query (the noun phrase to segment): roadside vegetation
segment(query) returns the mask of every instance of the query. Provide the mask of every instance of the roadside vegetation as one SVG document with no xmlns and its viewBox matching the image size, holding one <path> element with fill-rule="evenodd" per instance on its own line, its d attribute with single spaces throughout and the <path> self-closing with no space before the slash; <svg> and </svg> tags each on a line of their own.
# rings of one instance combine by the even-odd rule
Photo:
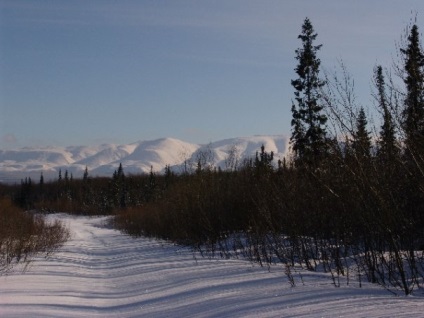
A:
<svg viewBox="0 0 424 318">
<path fill-rule="evenodd" d="M 0 200 L 0 275 L 5 274 L 19 264 L 24 271 L 28 264 L 32 261 L 35 256 L 48 256 L 55 251 L 66 242 L 69 237 L 69 231 L 59 221 L 49 222 L 42 216 L 27 212 L 25 212 L 20 208 L 13 204 L 9 199 L 4 198 Z"/>
<path fill-rule="evenodd" d="M 290 284 L 296 285 L 294 274 L 298 267 L 330 273 L 335 286 L 340 286 L 341 281 L 373 282 L 393 291 L 401 291 L 407 295 L 423 287 L 424 269 L 424 56 L 417 25 L 411 22 L 399 45 L 399 63 L 389 70 L 377 64 L 373 71 L 374 88 L 370 105 L 358 105 L 355 99 L 354 82 L 342 62 L 338 74 L 322 73 L 318 56 L 321 45 L 315 45 L 317 36 L 309 19 L 305 19 L 299 38 L 301 45 L 295 52 L 297 77 L 293 80 L 294 98 L 291 106 L 292 114 L 291 154 L 282 161 L 275 162 L 273 153 L 262 147 L 253 158 L 238 158 L 236 151 L 230 152 L 226 167 L 215 167 L 211 154 L 199 154 L 197 162 L 189 163 L 190 168 L 176 174 L 167 166 L 164 174 L 126 175 L 120 165 L 111 178 L 91 178 L 86 170 L 82 179 L 74 179 L 66 173 L 53 182 L 23 180 L 20 185 L 5 187 L 4 191 L 11 195 L 15 203 L 27 209 L 92 214 L 112 214 L 115 227 L 128 234 L 161 238 L 190 246 L 206 255 L 218 255 L 222 257 L 245 257 L 262 265 L 281 264 Z"/>
</svg>

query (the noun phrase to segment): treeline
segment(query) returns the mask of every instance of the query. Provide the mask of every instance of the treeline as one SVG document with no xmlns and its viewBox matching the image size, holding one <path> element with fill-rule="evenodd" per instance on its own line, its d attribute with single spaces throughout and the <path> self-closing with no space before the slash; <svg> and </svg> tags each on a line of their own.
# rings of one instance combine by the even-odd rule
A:
<svg viewBox="0 0 424 318">
<path fill-rule="evenodd" d="M 3 185 L 4 192 L 10 196 L 16 204 L 28 210 L 34 209 L 41 212 L 66 212 L 74 214 L 95 215 L 101 215 L 114 214 L 119 210 L 128 207 L 137 206 L 141 206 L 156 199 L 160 198 L 164 191 L 169 185 L 174 175 L 167 166 L 165 175 L 158 175 L 152 171 L 148 174 L 126 176 L 121 164 L 120 164 L 111 177 L 91 177 L 86 167 L 82 178 L 75 178 L 65 170 L 63 174 L 60 169 L 57 179 L 53 181 L 45 182 L 42 174 L 39 181 L 35 182 L 27 178 L 21 181 L 20 185 Z"/>
<path fill-rule="evenodd" d="M 226 169 L 215 168 L 210 155 L 201 156 L 193 169 L 175 175 L 168 166 L 164 174 L 125 175 L 121 165 L 111 178 L 90 178 L 87 170 L 82 179 L 60 178 L 53 182 L 35 184 L 26 180 L 12 190 L 14 200 L 23 206 L 45 210 L 95 214 L 114 213 L 114 226 L 129 234 L 156 237 L 191 246 L 199 251 L 227 257 L 245 257 L 264 265 L 275 263 L 283 264 L 289 282 L 295 285 L 294 270 L 299 267 L 329 272 L 338 287 L 343 276 L 345 281 L 368 281 L 409 294 L 414 290 L 423 288 L 424 268 L 424 57 L 417 25 L 412 23 L 403 39 L 399 51 L 401 59 L 394 69 L 397 80 L 393 78 L 390 71 L 378 65 L 374 69 L 373 80 L 374 84 L 373 103 L 381 124 L 370 126 L 368 116 L 374 109 L 355 103 L 353 82 L 343 65 L 341 75 L 320 74 L 320 61 L 317 55 L 322 45 L 314 45 L 317 36 L 309 19 L 305 19 L 299 39 L 303 45 L 296 51 L 297 66 L 295 70 L 298 77 L 292 81 L 293 88 L 291 154 L 282 161 L 275 162 L 274 155 L 262 146 L 254 158 L 240 159 L 231 151 Z"/>
</svg>

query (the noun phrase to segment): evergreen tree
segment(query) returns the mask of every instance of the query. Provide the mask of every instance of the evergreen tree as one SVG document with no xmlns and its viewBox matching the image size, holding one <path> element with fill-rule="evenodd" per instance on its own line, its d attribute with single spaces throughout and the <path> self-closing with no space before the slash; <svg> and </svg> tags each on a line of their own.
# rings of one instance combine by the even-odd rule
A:
<svg viewBox="0 0 424 318">
<path fill-rule="evenodd" d="M 44 184 L 44 180 L 43 173 L 41 172 L 39 184 L 40 186 L 40 188 L 42 188 Z"/>
<path fill-rule="evenodd" d="M 82 185 L 82 198 L 83 204 L 84 206 L 88 206 L 92 204 L 94 200 L 93 199 L 93 192 L 90 180 L 87 166 L 86 166 L 83 174 Z"/>
<path fill-rule="evenodd" d="M 395 125 L 392 116 L 392 114 L 389 108 L 389 103 L 387 99 L 385 87 L 386 86 L 382 68 L 379 64 L 374 70 L 374 84 L 377 90 L 377 95 L 376 95 L 379 108 L 381 109 L 383 116 L 383 121 L 378 142 L 378 156 L 385 165 L 393 161 L 398 154 L 399 154 L 399 150 L 396 144 L 396 140 Z"/>
<path fill-rule="evenodd" d="M 126 207 L 127 197 L 127 188 L 124 171 L 123 170 L 122 163 L 120 163 L 118 170 L 115 170 L 113 174 L 112 183 L 112 191 L 113 203 L 115 207 L 119 207 L 124 208 Z"/>
<path fill-rule="evenodd" d="M 167 189 L 171 183 L 171 180 L 173 176 L 172 169 L 171 171 L 170 165 L 166 165 L 165 167 L 164 176 L 164 188 Z"/>
<path fill-rule="evenodd" d="M 150 171 L 149 175 L 148 182 L 145 186 L 145 198 L 146 202 L 148 202 L 154 200 L 155 196 L 156 189 L 157 183 L 155 174 L 153 170 L 153 166 L 152 165 Z M 198 170 L 198 173 L 202 172 L 201 171 L 201 167 L 199 172 Z"/>
<path fill-rule="evenodd" d="M 422 141 L 424 133 L 424 54 L 420 42 L 418 29 L 417 25 L 414 24 L 411 29 L 407 41 L 407 47 L 400 50 L 404 58 L 404 69 L 405 75 L 403 79 L 406 86 L 406 94 L 404 102 L 403 117 L 403 126 L 406 136 L 406 146 L 410 149 Z"/>
<path fill-rule="evenodd" d="M 118 180 L 119 179 L 124 179 L 125 177 L 124 171 L 123 170 L 122 163 L 120 163 L 117 173 Z"/>
<path fill-rule="evenodd" d="M 298 37 L 302 42 L 302 47 L 296 50 L 296 58 L 299 63 L 295 69 L 298 78 L 292 81 L 291 83 L 295 90 L 295 101 L 297 102 L 292 104 L 292 131 L 291 142 L 295 156 L 295 162 L 299 165 L 310 165 L 317 166 L 327 152 L 326 137 L 326 130 L 325 125 L 328 118 L 322 113 L 323 107 L 319 104 L 320 96 L 320 88 L 326 84 L 319 77 L 320 59 L 317 58 L 317 53 L 322 45 L 312 45 L 317 36 L 309 19 L 306 18 L 302 27 L 302 32 Z"/>
<path fill-rule="evenodd" d="M 30 177 L 26 177 L 25 180 L 21 180 L 21 183 L 20 196 L 18 200 L 23 208 L 31 208 L 33 201 L 32 181 Z"/>
<path fill-rule="evenodd" d="M 44 196 L 44 177 L 42 171 L 41 173 L 39 183 L 39 191 L 40 199 L 43 200 Z"/>
<path fill-rule="evenodd" d="M 83 176 L 83 181 L 87 181 L 88 179 L 88 169 L 86 165 Z"/>
<path fill-rule="evenodd" d="M 57 193 L 57 198 L 58 198 L 62 197 L 63 193 L 62 190 L 63 192 L 62 177 L 62 171 L 63 170 L 59 169 L 58 176 Z"/>
<path fill-rule="evenodd" d="M 403 129 L 405 133 L 405 157 L 406 161 L 404 166 L 407 177 L 405 180 L 401 194 L 404 199 L 404 210 L 407 216 L 408 225 L 412 227 L 407 230 L 413 233 L 422 231 L 424 220 L 424 194 L 422 190 L 423 184 L 424 150 L 424 53 L 420 43 L 418 26 L 414 24 L 411 28 L 407 41 L 406 47 L 400 50 L 404 59 L 404 75 L 403 79 L 406 87 L 406 91 L 403 108 Z"/>
<path fill-rule="evenodd" d="M 356 127 L 353 137 L 352 147 L 355 155 L 359 159 L 369 158 L 371 154 L 370 152 L 371 148 L 371 139 L 370 134 L 367 129 L 367 121 L 365 112 L 363 108 L 361 107 L 357 118 Z"/>
<path fill-rule="evenodd" d="M 272 150 L 270 154 L 265 151 L 265 147 L 263 144 L 261 147 L 261 151 L 260 153 L 256 152 L 256 156 L 254 165 L 258 172 L 264 173 L 267 172 L 271 172 L 273 169 L 272 162 L 274 158 L 274 154 Z"/>
<path fill-rule="evenodd" d="M 149 177 L 149 184 L 150 188 L 154 189 L 156 186 L 156 179 L 155 174 L 153 168 L 153 166 L 151 166 Z"/>
</svg>

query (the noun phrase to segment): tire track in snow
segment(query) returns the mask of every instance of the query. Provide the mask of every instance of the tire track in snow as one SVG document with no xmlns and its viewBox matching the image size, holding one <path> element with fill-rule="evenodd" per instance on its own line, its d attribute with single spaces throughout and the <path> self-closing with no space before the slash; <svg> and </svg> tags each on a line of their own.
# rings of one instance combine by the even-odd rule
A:
<svg viewBox="0 0 424 318">
<path fill-rule="evenodd" d="M 48 259 L 38 259 L 26 274 L 13 273 L 0 279 L 0 317 L 193 317 L 383 317 L 420 316 L 424 310 L 423 299 L 418 297 L 393 297 L 377 286 L 333 288 L 329 278 L 322 274 L 302 273 L 306 284 L 290 289 L 281 270 L 275 267 L 271 272 L 242 260 L 232 260 L 195 258 L 191 252 L 161 241 L 142 238 L 132 238 L 103 226 L 106 218 L 75 217 L 61 214 L 50 217 L 62 219 L 71 229 L 72 239 L 57 253 Z"/>
</svg>

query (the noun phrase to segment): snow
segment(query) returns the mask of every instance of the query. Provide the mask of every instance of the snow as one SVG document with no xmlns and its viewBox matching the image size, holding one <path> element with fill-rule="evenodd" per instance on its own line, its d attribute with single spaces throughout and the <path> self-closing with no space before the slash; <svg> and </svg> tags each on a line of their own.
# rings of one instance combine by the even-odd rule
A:
<svg viewBox="0 0 424 318">
<path fill-rule="evenodd" d="M 241 259 L 229 259 L 203 258 L 188 249 L 158 240 L 143 238 L 132 238 L 106 226 L 107 217 L 80 217 L 57 214 L 48 217 L 60 219 L 69 226 L 73 237 L 61 250 L 47 259 L 41 258 L 34 261 L 28 271 L 23 274 L 16 270 L 7 276 L 0 276 L 0 317 L 292 317 L 422 317 L 424 310 L 423 298 L 416 296 L 395 296 L 378 286 L 365 283 L 362 288 L 354 284 L 342 285 L 339 289 L 333 286 L 329 277 L 324 274 L 303 271 L 296 274 L 296 287 L 289 286 L 282 269 L 276 265 L 269 270 Z M 297 274 L 302 274 L 303 283 Z"/>
<path fill-rule="evenodd" d="M 125 173 L 149 173 L 152 167 L 155 172 L 161 172 L 167 165 L 174 166 L 176 171 L 181 171 L 181 167 L 185 161 L 197 166 L 199 151 L 206 152 L 210 151 L 213 155 L 211 164 L 225 168 L 225 160 L 232 149 L 236 146 L 239 159 L 254 157 L 257 152 L 263 144 L 268 152 L 275 151 L 275 163 L 286 154 L 288 138 L 282 135 L 272 136 L 261 136 L 241 137 L 222 140 L 205 145 L 193 144 L 173 138 L 164 138 L 148 141 L 141 141 L 125 145 L 107 144 L 91 146 L 79 146 L 59 147 L 25 148 L 13 150 L 0 150 L 0 182 L 19 182 L 27 177 L 31 177 L 34 181 L 38 181 L 42 172 L 46 181 L 57 178 L 60 168 L 63 173 L 66 169 L 76 178 L 82 178 L 86 166 L 91 176 L 111 176 L 121 162 Z"/>
</svg>

